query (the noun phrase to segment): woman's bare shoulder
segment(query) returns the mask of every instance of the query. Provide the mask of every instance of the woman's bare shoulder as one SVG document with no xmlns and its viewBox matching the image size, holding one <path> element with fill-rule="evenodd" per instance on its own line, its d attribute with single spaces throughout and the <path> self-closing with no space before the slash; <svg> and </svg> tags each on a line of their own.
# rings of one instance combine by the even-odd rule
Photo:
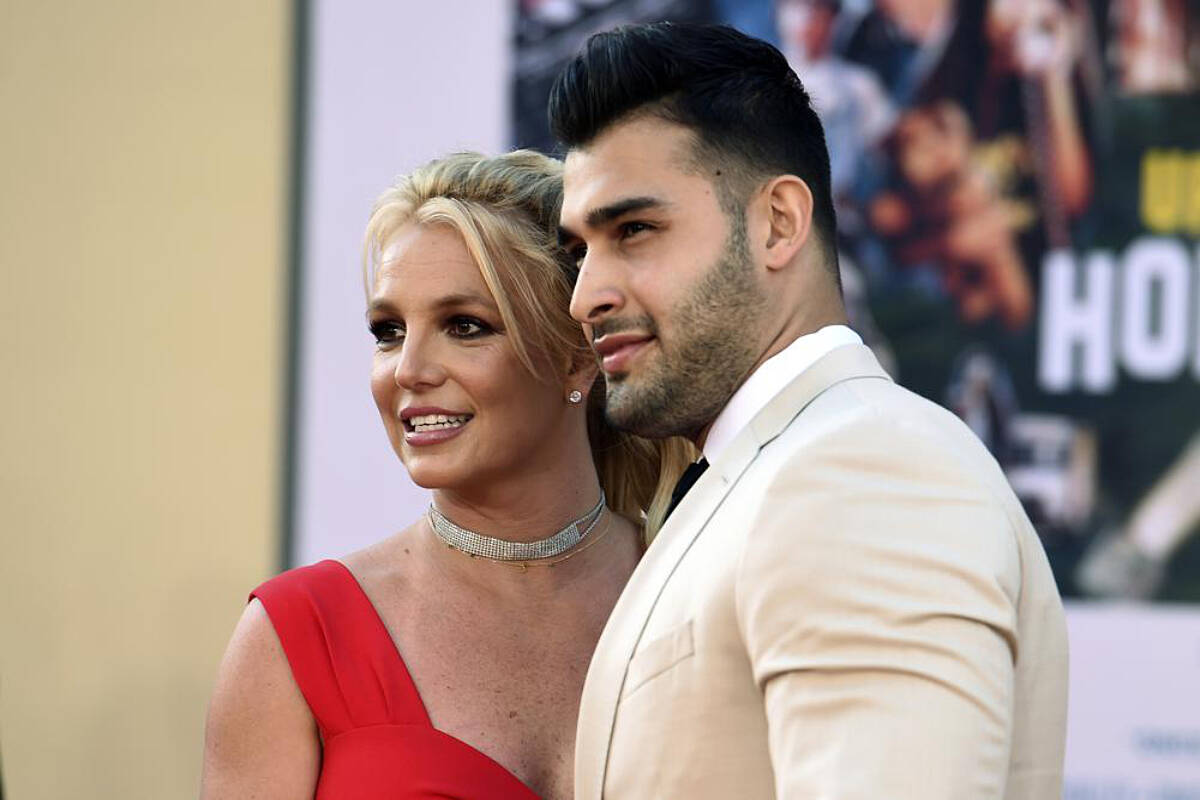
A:
<svg viewBox="0 0 1200 800">
<path fill-rule="evenodd" d="M 404 580 L 407 573 L 412 572 L 414 560 L 420 557 L 417 552 L 421 549 L 418 540 L 422 520 L 417 520 L 405 528 L 383 539 L 338 559 L 356 578 L 369 596 L 375 595 L 383 585 Z"/>
<path fill-rule="evenodd" d="M 206 729 L 201 798 L 248 796 L 275 799 L 313 797 L 320 763 L 319 733 L 307 704 L 293 678 L 282 646 L 263 605 L 257 600 L 250 601 L 237 624 L 219 668 L 209 708 Z"/>
</svg>

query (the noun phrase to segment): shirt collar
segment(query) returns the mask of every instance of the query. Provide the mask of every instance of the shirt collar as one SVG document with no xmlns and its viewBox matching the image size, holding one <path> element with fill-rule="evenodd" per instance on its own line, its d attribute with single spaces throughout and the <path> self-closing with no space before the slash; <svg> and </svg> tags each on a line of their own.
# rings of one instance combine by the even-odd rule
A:
<svg viewBox="0 0 1200 800">
<path fill-rule="evenodd" d="M 709 463 L 713 463 L 744 426 L 796 377 L 830 351 L 845 344 L 862 344 L 862 339 L 846 325 L 831 325 L 797 338 L 783 350 L 765 361 L 744 381 L 723 408 L 711 426 L 703 448 L 704 455 Z"/>
</svg>

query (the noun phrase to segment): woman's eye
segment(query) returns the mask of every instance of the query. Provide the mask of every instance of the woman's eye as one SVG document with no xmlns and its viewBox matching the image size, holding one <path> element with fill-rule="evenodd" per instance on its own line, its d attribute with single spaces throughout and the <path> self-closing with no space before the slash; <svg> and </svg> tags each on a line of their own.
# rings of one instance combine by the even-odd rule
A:
<svg viewBox="0 0 1200 800">
<path fill-rule="evenodd" d="M 452 336 L 465 339 L 476 338 L 490 332 L 490 328 L 484 323 L 479 320 L 468 317 L 456 317 L 450 321 L 448 328 Z"/>
<path fill-rule="evenodd" d="M 371 333 L 375 339 L 378 347 L 383 348 L 390 347 L 403 341 L 405 334 L 405 329 L 403 325 L 392 322 L 379 322 L 372 323 L 369 327 Z"/>
</svg>

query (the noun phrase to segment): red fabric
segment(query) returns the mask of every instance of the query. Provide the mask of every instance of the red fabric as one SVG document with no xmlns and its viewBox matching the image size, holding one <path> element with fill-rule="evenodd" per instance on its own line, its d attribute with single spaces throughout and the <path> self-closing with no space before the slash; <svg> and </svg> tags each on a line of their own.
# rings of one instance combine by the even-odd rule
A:
<svg viewBox="0 0 1200 800">
<path fill-rule="evenodd" d="M 421 798 L 536 800 L 536 794 L 498 763 L 464 742 L 434 729 L 414 684 L 380 617 L 352 574 L 341 562 L 329 560 L 286 572 L 260 585 L 250 596 L 261 601 L 283 646 L 293 675 L 320 728 L 324 749 L 316 800 L 357 800 Z"/>
</svg>

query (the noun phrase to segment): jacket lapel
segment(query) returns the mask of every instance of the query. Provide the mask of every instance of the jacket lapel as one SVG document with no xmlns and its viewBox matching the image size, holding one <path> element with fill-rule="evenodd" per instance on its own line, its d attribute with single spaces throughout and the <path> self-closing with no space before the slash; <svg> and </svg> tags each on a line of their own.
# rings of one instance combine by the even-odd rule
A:
<svg viewBox="0 0 1200 800">
<path fill-rule="evenodd" d="M 589 668 L 582 697 L 576 743 L 576 796 L 578 800 L 598 800 L 602 795 L 610 741 L 618 702 L 624 684 L 628 664 L 653 609 L 668 579 L 708 519 L 720 504 L 738 476 L 753 459 L 756 448 L 746 452 L 744 448 L 735 464 L 723 454 L 718 463 L 711 464 L 684 498 L 649 547 L 617 602 L 601 636 Z"/>
<path fill-rule="evenodd" d="M 747 428 L 760 447 L 777 437 L 809 403 L 830 387 L 850 379 L 870 377 L 892 380 L 867 346 L 858 344 L 851 344 L 836 348 L 820 359 L 798 376 L 772 399 L 750 422 Z M 744 429 L 739 437 L 748 433 Z"/>
<path fill-rule="evenodd" d="M 779 435 L 814 398 L 834 384 L 856 377 L 887 377 L 869 349 L 861 345 L 848 345 L 836 348 L 798 376 L 749 422 L 689 491 L 653 541 L 616 604 L 599 641 L 588 672 L 582 697 L 576 744 L 576 794 L 582 800 L 602 797 L 609 751 L 619 698 L 625 681 L 628 665 L 665 585 L 705 525 L 764 445 Z"/>
</svg>

